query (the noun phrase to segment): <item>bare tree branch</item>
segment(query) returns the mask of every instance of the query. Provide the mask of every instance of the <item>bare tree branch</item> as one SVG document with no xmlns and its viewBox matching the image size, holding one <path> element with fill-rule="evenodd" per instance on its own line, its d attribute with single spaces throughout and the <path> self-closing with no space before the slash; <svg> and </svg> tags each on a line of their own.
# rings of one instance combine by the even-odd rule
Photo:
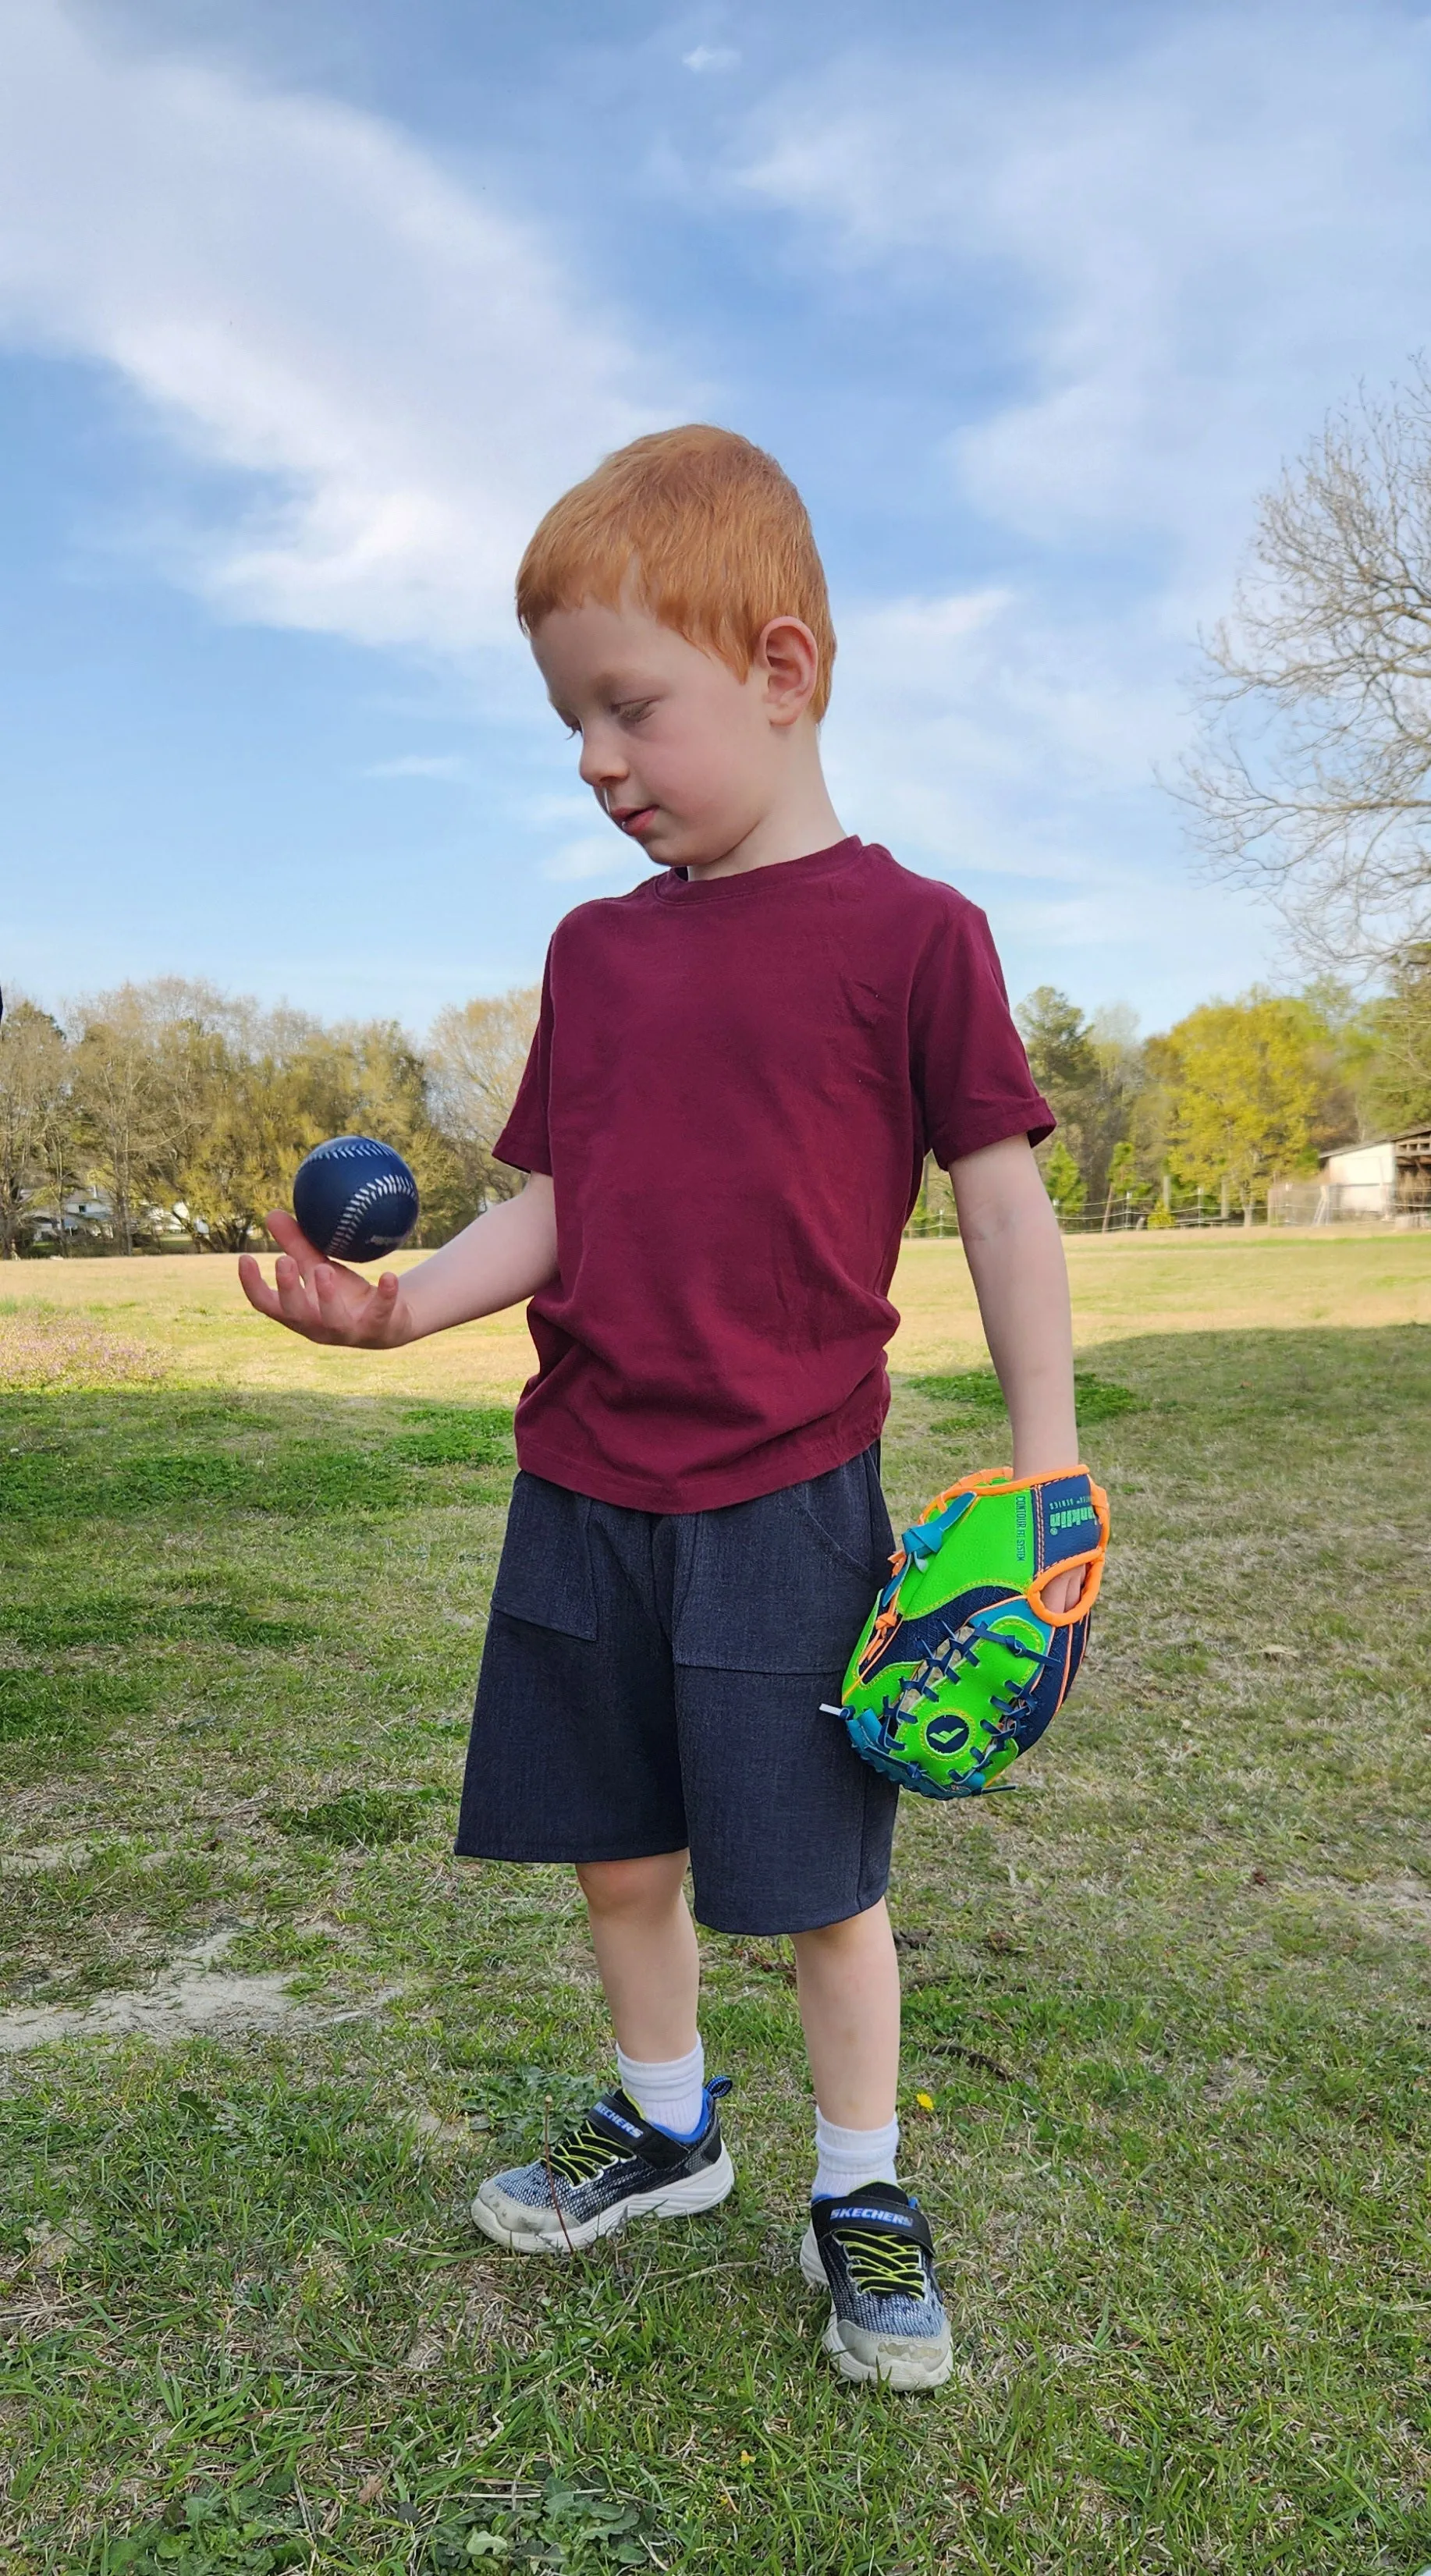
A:
<svg viewBox="0 0 1431 2576">
<path fill-rule="evenodd" d="M 1419 362 L 1411 382 L 1382 403 L 1363 394 L 1329 420 L 1301 461 L 1263 499 L 1248 563 L 1231 614 L 1204 643 L 1202 740 L 1186 764 L 1180 789 L 1210 874 L 1263 889 L 1279 907 L 1303 953 L 1320 964 L 1382 969 L 1431 932 L 1431 373 Z"/>
</svg>

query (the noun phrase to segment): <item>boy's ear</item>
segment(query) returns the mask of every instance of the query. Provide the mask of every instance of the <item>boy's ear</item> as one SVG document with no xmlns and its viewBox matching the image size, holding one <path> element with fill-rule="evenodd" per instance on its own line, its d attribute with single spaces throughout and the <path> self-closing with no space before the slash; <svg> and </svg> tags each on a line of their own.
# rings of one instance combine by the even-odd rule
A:
<svg viewBox="0 0 1431 2576">
<path fill-rule="evenodd" d="M 756 643 L 752 667 L 763 677 L 765 701 L 772 722 L 782 726 L 792 725 L 807 710 L 818 683 L 820 665 L 818 645 L 811 630 L 795 616 L 780 616 L 766 623 Z"/>
</svg>

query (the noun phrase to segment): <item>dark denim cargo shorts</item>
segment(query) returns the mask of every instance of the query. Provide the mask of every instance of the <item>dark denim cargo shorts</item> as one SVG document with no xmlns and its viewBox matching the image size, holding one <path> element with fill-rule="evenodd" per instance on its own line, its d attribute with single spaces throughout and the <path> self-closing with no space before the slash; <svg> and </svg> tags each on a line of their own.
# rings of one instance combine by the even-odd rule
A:
<svg viewBox="0 0 1431 2576">
<path fill-rule="evenodd" d="M 463 1856 L 554 1863 L 625 1859 L 690 1848 L 697 1918 L 715 1930 L 762 1935 L 799 1931 L 847 1918 L 874 1904 L 886 1889 L 898 1791 L 854 1754 L 841 1723 L 819 1704 L 838 1700 L 848 1658 L 887 1569 L 892 1537 L 874 1447 L 843 1467 L 743 1504 L 683 1515 L 661 1515 L 597 1502 L 522 1472 L 516 1482 L 476 1698 L 456 1847 Z"/>
</svg>

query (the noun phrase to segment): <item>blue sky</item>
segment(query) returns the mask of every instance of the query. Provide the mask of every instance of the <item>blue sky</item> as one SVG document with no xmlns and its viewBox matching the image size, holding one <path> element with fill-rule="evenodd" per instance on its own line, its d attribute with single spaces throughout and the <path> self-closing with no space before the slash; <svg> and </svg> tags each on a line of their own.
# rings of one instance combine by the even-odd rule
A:
<svg viewBox="0 0 1431 2576">
<path fill-rule="evenodd" d="M 1123 999 L 1153 1028 L 1209 993 L 1292 971 L 1263 912 L 1195 881 L 1178 810 L 1159 785 L 1186 737 L 1195 634 L 1227 605 L 1258 495 L 1358 381 L 1383 389 L 1426 339 L 1431 249 L 1431 17 L 1385 0 L 1238 6 L 866 5 L 528 7 L 465 0 L 0 0 L 0 974 L 49 1003 L 132 976 L 182 972 L 334 1014 L 394 1012 L 419 1031 L 441 1003 L 536 977 L 550 926 L 576 900 L 632 882 L 645 863 L 595 813 L 510 621 L 510 576 L 535 516 L 611 444 L 664 420 L 711 416 L 770 444 L 806 492 L 829 566 L 841 647 L 826 749 L 845 822 L 987 906 L 1015 994 L 1052 979 L 1090 1006 Z"/>
</svg>

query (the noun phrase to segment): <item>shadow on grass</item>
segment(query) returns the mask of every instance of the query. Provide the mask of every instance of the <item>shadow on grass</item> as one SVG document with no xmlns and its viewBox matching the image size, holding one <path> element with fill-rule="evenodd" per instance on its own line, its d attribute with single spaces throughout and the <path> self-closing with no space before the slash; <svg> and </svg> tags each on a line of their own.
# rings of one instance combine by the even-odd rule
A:
<svg viewBox="0 0 1431 2576">
<path fill-rule="evenodd" d="M 1119 1430 L 1119 1440 L 1160 1442 L 1170 1415 L 1187 1427 L 1226 1428 L 1262 1420 L 1271 1436 L 1295 1438 L 1300 1430 L 1335 1423 L 1351 1434 L 1420 1421 L 1422 1438 L 1431 1399 L 1431 1324 L 1365 1328 L 1350 1325 L 1148 1334 L 1080 1348 L 1075 1359 L 1079 1423 L 1099 1431 L 1129 1415 L 1146 1417 Z M 1001 1394 L 991 1370 L 961 1370 L 894 1377 L 896 1394 L 942 1417 L 930 1430 L 1007 1428 Z"/>
</svg>

